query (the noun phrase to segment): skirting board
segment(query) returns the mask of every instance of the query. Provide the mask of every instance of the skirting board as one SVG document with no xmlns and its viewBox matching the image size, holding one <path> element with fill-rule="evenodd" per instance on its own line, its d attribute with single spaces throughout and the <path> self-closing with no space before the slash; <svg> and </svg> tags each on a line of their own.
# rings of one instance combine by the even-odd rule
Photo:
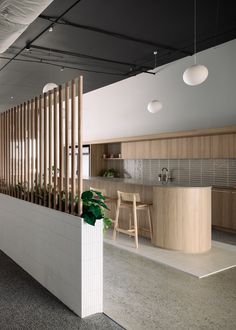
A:
<svg viewBox="0 0 236 330">
<path fill-rule="evenodd" d="M 103 312 L 103 225 L 102 221 L 97 221 L 94 227 L 87 224 L 81 218 L 57 211 L 21 200 L 0 193 L 0 249 L 11 258 L 80 317 L 85 317 L 97 313 Z"/>
</svg>

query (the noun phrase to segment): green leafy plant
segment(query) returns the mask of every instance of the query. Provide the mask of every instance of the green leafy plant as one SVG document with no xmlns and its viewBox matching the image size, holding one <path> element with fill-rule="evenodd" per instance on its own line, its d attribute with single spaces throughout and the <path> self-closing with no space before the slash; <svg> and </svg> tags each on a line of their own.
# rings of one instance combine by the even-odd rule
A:
<svg viewBox="0 0 236 330">
<path fill-rule="evenodd" d="M 81 196 L 82 202 L 82 213 L 80 216 L 89 224 L 94 226 L 96 222 L 96 220 L 103 219 L 104 226 L 104 230 L 106 230 L 111 227 L 111 222 L 110 218 L 106 217 L 105 214 L 105 210 L 109 210 L 109 209 L 105 203 L 105 198 L 102 194 L 102 193 L 97 191 L 91 190 L 87 191 L 84 191 Z"/>
<path fill-rule="evenodd" d="M 120 176 L 120 172 L 117 170 L 113 168 L 109 168 L 102 172 L 102 176 L 105 177 L 112 177 L 119 178 Z"/>
</svg>

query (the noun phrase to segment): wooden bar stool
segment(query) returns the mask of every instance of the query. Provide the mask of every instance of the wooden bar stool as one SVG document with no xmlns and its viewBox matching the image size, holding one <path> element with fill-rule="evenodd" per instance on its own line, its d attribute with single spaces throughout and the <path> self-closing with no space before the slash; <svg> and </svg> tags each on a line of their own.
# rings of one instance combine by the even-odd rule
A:
<svg viewBox="0 0 236 330">
<path fill-rule="evenodd" d="M 106 189 L 100 188 L 98 188 L 90 187 L 90 190 L 96 191 L 102 193 L 102 194 L 105 198 L 105 203 L 107 204 L 111 204 L 109 205 L 114 207 L 114 211 L 116 215 L 116 210 L 117 198 L 113 198 L 108 196 L 107 195 Z M 112 223 L 115 223 L 115 220 L 113 219 L 111 219 Z"/>
<path fill-rule="evenodd" d="M 113 240 L 117 239 L 116 238 L 116 233 L 119 232 L 135 237 L 135 247 L 138 248 L 138 230 L 137 215 L 137 211 L 142 210 L 146 210 L 147 212 L 148 219 L 149 225 L 149 229 L 151 240 L 152 238 L 152 227 L 150 211 L 150 207 L 153 203 L 143 203 L 140 201 L 140 197 L 139 193 L 129 193 L 125 192 L 117 191 L 118 195 L 116 215 L 114 228 L 113 233 Z M 119 213 L 121 208 L 124 208 L 129 210 L 129 229 L 123 229 L 119 227 Z M 133 227 L 131 221 L 133 215 Z"/>
</svg>

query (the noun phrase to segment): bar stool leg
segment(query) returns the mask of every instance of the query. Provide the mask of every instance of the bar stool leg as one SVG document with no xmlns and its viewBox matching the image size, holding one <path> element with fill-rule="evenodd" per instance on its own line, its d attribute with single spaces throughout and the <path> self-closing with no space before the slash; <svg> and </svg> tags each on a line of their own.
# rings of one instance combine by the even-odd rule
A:
<svg viewBox="0 0 236 330">
<path fill-rule="evenodd" d="M 152 240 L 152 224 L 151 219 L 150 208 L 148 205 L 147 210 L 148 215 L 148 219 L 150 231 L 151 242 Z"/>
<path fill-rule="evenodd" d="M 116 232 L 117 232 L 116 230 L 118 226 L 118 222 L 120 207 L 120 203 L 118 199 L 116 210 L 115 222 L 114 223 L 113 235 L 112 239 L 115 240 L 116 240 Z"/>
<path fill-rule="evenodd" d="M 135 247 L 138 248 L 138 232 L 137 217 L 137 212 L 135 204 L 133 207 L 134 226 L 135 234 Z"/>
</svg>

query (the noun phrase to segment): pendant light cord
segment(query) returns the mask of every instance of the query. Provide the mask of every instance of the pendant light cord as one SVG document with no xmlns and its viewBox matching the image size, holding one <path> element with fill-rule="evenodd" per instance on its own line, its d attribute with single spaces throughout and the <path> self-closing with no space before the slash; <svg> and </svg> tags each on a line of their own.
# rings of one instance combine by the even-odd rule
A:
<svg viewBox="0 0 236 330">
<path fill-rule="evenodd" d="M 197 11 L 196 4 L 196 0 L 194 0 L 194 63 L 196 66 L 196 59 L 197 45 L 196 47 L 197 41 L 197 24 L 196 9 Z"/>
</svg>

